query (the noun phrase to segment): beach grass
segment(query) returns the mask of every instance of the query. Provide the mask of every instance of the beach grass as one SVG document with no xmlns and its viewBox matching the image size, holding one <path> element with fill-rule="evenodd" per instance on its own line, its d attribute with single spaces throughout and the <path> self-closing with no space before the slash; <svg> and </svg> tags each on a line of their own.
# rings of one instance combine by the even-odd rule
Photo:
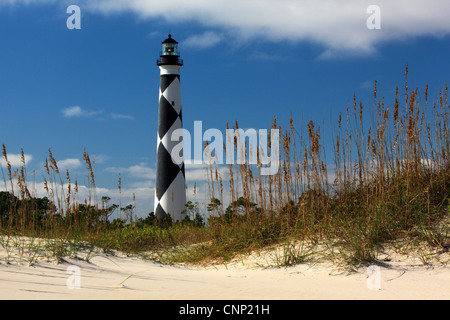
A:
<svg viewBox="0 0 450 320">
<path fill-rule="evenodd" d="M 366 105 L 353 94 L 353 102 L 324 128 L 310 120 L 306 126 L 297 126 L 292 118 L 284 129 L 273 117 L 271 128 L 281 130 L 280 169 L 276 175 L 266 176 L 260 174 L 262 163 L 227 165 L 227 174 L 222 178 L 220 165 L 211 163 L 208 168 L 209 188 L 208 220 L 198 216 L 176 224 L 169 218 L 159 222 L 151 215 L 144 219 L 136 219 L 133 206 L 109 205 L 108 197 L 98 198 L 93 167 L 87 151 L 83 155 L 86 164 L 89 193 L 88 199 L 78 200 L 78 183 L 71 180 L 69 171 L 61 173 L 50 149 L 45 164 L 44 187 L 48 196 L 37 198 L 29 184 L 23 150 L 21 167 L 13 171 L 9 162 L 5 144 L 2 151 L 5 167 L 1 167 L 4 189 L 0 194 L 0 227 L 2 246 L 10 248 L 12 239 L 22 237 L 57 240 L 47 251 L 59 260 L 79 244 L 86 243 L 108 250 L 117 250 L 128 253 L 138 253 L 174 263 L 226 262 L 240 255 L 277 245 L 282 246 L 274 264 L 286 266 L 304 262 L 317 254 L 330 260 L 343 261 L 351 266 L 377 261 L 379 253 L 388 245 L 393 246 L 399 251 L 426 246 L 446 253 L 450 247 L 449 219 L 450 209 L 450 149 L 448 87 L 442 88 L 434 102 L 429 100 L 428 88 L 410 90 L 408 82 L 408 67 L 406 67 L 403 93 L 397 86 L 393 102 L 388 103 L 378 90 L 376 80 L 370 104 Z M 115 209 L 123 212 L 123 218 L 111 221 L 110 216 Z M 309 244 L 299 248 L 296 244 L 300 241 Z M 187 210 L 195 209 L 191 203 L 187 203 Z M 225 198 L 231 199 L 229 204 L 223 203 Z"/>
</svg>

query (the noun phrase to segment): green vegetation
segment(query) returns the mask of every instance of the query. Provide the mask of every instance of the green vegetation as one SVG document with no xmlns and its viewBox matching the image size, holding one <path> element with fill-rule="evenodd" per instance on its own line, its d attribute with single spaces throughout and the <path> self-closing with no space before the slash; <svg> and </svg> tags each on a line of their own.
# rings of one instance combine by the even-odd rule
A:
<svg viewBox="0 0 450 320">
<path fill-rule="evenodd" d="M 291 118 L 289 128 L 283 130 L 275 117 L 271 126 L 282 131 L 281 168 L 276 176 L 264 176 L 259 174 L 260 165 L 241 164 L 229 166 L 228 179 L 229 190 L 225 190 L 218 165 L 210 165 L 208 169 L 211 202 L 207 205 L 208 219 L 201 215 L 198 203 L 186 203 L 187 218 L 175 224 L 169 216 L 159 222 L 151 212 L 146 218 L 135 219 L 133 204 L 123 207 L 108 204 L 111 199 L 103 197 L 99 206 L 96 192 L 94 175 L 88 154 L 84 152 L 90 191 L 89 198 L 80 203 L 77 196 L 78 188 L 77 181 L 72 185 L 68 171 L 63 180 L 50 150 L 45 165 L 47 175 L 44 182 L 48 196 L 43 198 L 33 197 L 27 187 L 25 159 L 22 152 L 23 167 L 13 172 L 3 145 L 3 156 L 8 167 L 1 168 L 5 191 L 0 193 L 0 231 L 3 236 L 2 245 L 8 247 L 6 240 L 15 235 L 58 240 L 53 251 L 55 256 L 62 257 L 71 248 L 87 243 L 108 250 L 118 250 L 128 253 L 138 253 L 167 262 L 201 263 L 207 261 L 225 262 L 239 255 L 277 245 L 282 246 L 276 258 L 277 265 L 290 265 L 303 262 L 316 254 L 353 265 L 376 260 L 379 252 L 388 244 L 399 250 L 425 245 L 444 252 L 450 249 L 449 219 L 450 209 L 450 147 L 448 89 L 441 91 L 436 102 L 429 106 L 427 85 L 421 96 L 418 88 L 411 92 L 408 87 L 406 67 L 405 77 L 404 102 L 400 102 L 398 87 L 393 105 L 389 106 L 384 98 L 380 98 L 375 81 L 372 104 L 368 109 L 353 96 L 353 105 L 347 107 L 345 114 L 340 114 L 330 133 L 326 134 L 333 147 L 325 148 L 321 141 L 325 135 L 312 120 L 301 130 L 297 130 Z M 111 220 L 110 216 L 117 209 L 124 218 Z M 222 200 L 227 193 L 232 199 L 226 208 Z M 399 243 L 406 244 L 401 249 Z"/>
</svg>

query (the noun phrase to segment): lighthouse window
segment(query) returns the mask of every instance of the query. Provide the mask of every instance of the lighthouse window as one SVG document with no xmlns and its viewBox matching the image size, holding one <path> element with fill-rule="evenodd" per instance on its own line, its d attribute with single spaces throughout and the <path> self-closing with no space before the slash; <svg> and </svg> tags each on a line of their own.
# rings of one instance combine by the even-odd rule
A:
<svg viewBox="0 0 450 320">
<path fill-rule="evenodd" d="M 176 55 L 178 54 L 177 49 L 177 45 L 175 44 L 169 43 L 168 45 L 166 42 L 163 46 L 162 54 L 167 55 Z"/>
</svg>

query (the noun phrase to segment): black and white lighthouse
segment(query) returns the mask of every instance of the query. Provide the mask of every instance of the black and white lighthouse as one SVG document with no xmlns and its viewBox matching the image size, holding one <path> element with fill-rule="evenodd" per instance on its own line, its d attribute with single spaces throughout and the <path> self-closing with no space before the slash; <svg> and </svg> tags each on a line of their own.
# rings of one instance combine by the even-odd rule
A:
<svg viewBox="0 0 450 320">
<path fill-rule="evenodd" d="M 172 141 L 171 137 L 173 132 L 178 129 L 182 129 L 182 114 L 180 88 L 180 69 L 183 64 L 183 62 L 178 51 L 178 42 L 173 39 L 169 33 L 168 38 L 162 42 L 162 49 L 157 64 L 160 69 L 159 115 L 158 122 L 157 145 L 157 164 L 155 196 L 154 209 L 155 215 L 158 219 L 163 218 L 168 214 L 176 221 L 182 220 L 185 216 L 182 212 L 185 208 L 186 199 L 185 174 L 184 160 L 176 161 L 172 158 L 172 151 L 176 145 L 180 145 L 180 141 Z"/>
</svg>

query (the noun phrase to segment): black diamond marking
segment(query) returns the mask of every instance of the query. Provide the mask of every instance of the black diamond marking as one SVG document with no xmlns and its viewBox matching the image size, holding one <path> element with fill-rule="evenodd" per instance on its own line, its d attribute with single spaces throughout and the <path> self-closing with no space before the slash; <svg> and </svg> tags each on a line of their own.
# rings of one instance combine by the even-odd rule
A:
<svg viewBox="0 0 450 320">
<path fill-rule="evenodd" d="M 173 81 L 177 78 L 179 79 L 179 75 L 170 74 L 168 75 L 161 75 L 160 80 L 160 89 L 162 93 L 164 93 L 166 89 L 170 86 Z"/>
<path fill-rule="evenodd" d="M 164 96 L 161 96 L 159 107 L 159 121 L 158 125 L 159 129 L 159 136 L 161 140 L 170 129 L 176 120 L 178 116 L 177 112 L 175 110 L 167 100 Z"/>
<path fill-rule="evenodd" d="M 156 182 L 157 196 L 160 201 L 164 194 L 165 193 L 180 171 L 180 167 L 173 162 L 171 156 L 162 143 L 160 143 L 158 147 L 157 158 L 157 173 Z"/>
<path fill-rule="evenodd" d="M 165 217 L 166 214 L 164 210 L 160 204 L 159 203 L 156 209 L 155 208 L 155 213 L 154 213 L 157 218 L 161 218 Z"/>
</svg>

